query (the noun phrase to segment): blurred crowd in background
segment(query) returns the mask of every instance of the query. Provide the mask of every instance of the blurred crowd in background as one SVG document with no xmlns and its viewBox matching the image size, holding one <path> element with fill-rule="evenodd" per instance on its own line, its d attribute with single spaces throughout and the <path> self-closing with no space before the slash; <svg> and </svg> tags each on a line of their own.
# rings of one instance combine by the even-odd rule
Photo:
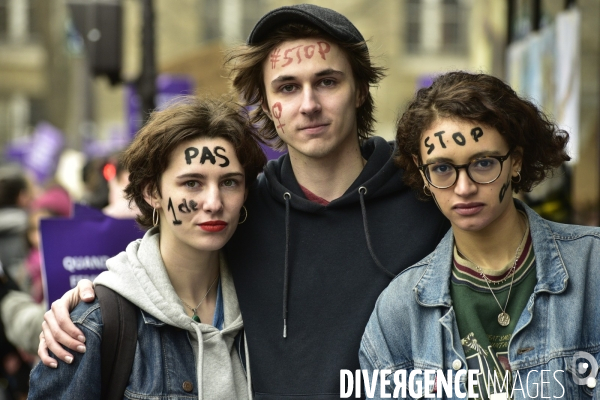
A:
<svg viewBox="0 0 600 400">
<path fill-rule="evenodd" d="M 103 211 L 106 215 L 116 218 L 133 218 L 135 213 L 123 196 L 123 189 L 128 181 L 128 173 L 119 161 L 119 153 L 103 157 L 93 158 L 86 162 L 80 172 L 84 188 L 81 198 L 76 198 L 54 177 L 40 184 L 32 173 L 18 163 L 7 163 L 0 165 L 0 310 L 3 322 L 0 327 L 0 399 L 17 399 L 26 398 L 30 369 L 36 360 L 37 340 L 46 306 L 44 296 L 40 249 L 41 243 L 40 228 L 40 219 L 58 217 L 67 218 L 71 216 L 74 201 Z"/>
</svg>

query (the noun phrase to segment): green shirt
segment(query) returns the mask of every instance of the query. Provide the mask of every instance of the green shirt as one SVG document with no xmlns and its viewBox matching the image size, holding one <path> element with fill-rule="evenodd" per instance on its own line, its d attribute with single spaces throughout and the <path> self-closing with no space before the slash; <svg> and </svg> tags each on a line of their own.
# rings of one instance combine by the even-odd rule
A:
<svg viewBox="0 0 600 400">
<path fill-rule="evenodd" d="M 513 264 L 508 265 L 497 275 L 487 274 L 489 286 L 478 271 L 474 264 L 462 257 L 455 246 L 450 290 L 461 340 L 467 360 L 468 370 L 479 370 L 478 381 L 480 398 L 488 399 L 485 388 L 489 388 L 489 393 L 505 393 L 512 388 L 511 375 L 508 359 L 508 344 L 520 316 L 528 301 L 536 283 L 535 260 L 531 238 L 527 227 L 526 241 L 515 265 L 513 282 L 511 287 Z M 510 297 L 506 310 L 510 317 L 510 323 L 506 326 L 501 326 L 497 319 L 502 310 L 498 303 L 504 308 L 510 288 Z M 498 301 L 492 296 L 490 285 Z"/>
</svg>

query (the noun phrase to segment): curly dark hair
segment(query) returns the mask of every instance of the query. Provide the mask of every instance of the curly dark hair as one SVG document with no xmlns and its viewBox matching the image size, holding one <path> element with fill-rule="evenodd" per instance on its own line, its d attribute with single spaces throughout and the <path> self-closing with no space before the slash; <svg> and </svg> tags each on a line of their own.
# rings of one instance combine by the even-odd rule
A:
<svg viewBox="0 0 600 400">
<path fill-rule="evenodd" d="M 354 44 L 342 42 L 331 37 L 315 27 L 301 24 L 288 24 L 274 30 L 267 40 L 258 45 L 243 45 L 232 49 L 226 54 L 225 63 L 229 68 L 234 88 L 247 104 L 255 107 L 251 114 L 251 122 L 259 128 L 259 134 L 264 141 L 276 149 L 283 149 L 286 145 L 278 136 L 274 123 L 263 110 L 261 106 L 266 100 L 263 71 L 263 64 L 271 52 L 282 42 L 306 38 L 322 38 L 338 45 L 347 58 L 352 70 L 356 85 L 364 101 L 356 112 L 358 136 L 360 140 L 365 140 L 373 133 L 375 121 L 374 115 L 375 107 L 374 100 L 370 92 L 370 87 L 376 85 L 385 75 L 385 68 L 376 66 L 372 62 L 366 42 Z"/>
<path fill-rule="evenodd" d="M 570 135 L 562 130 L 531 102 L 518 96 L 511 87 L 498 78 L 488 75 L 457 71 L 444 74 L 436 78 L 430 87 L 420 89 L 398 120 L 396 134 L 397 152 L 395 156 L 395 163 L 404 170 L 404 182 L 417 191 L 421 199 L 428 199 L 423 190 L 423 181 L 418 169 L 413 160 L 414 155 L 420 160 L 420 140 L 423 133 L 439 118 L 455 118 L 485 125 L 494 128 L 504 137 L 510 148 L 520 148 L 522 152 L 521 181 L 512 183 L 512 190 L 517 194 L 520 190 L 527 191 L 550 175 L 554 169 L 570 159 L 565 149 Z"/>
<path fill-rule="evenodd" d="M 126 198 L 137 205 L 141 213 L 135 220 L 144 228 L 151 228 L 153 208 L 145 201 L 144 196 L 147 190 L 151 193 L 155 191 L 160 195 L 160 178 L 169 165 L 171 153 L 179 144 L 198 138 L 223 138 L 232 144 L 245 173 L 245 187 L 249 188 L 254 182 L 266 163 L 266 157 L 258 143 L 255 131 L 249 122 L 249 118 L 245 109 L 239 105 L 223 98 L 200 98 L 193 96 L 181 98 L 163 110 L 153 112 L 145 125 L 136 135 L 132 142 L 122 155 L 122 160 L 125 167 L 130 172 L 129 183 L 125 189 Z"/>
</svg>

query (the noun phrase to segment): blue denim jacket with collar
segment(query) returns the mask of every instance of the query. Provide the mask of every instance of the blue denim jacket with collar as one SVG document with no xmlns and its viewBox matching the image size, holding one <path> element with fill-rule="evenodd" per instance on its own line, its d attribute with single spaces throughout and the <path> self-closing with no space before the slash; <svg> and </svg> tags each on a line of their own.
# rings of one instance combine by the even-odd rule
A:
<svg viewBox="0 0 600 400">
<path fill-rule="evenodd" d="M 600 390 L 595 387 L 600 359 L 600 228 L 559 224 L 545 220 L 520 201 L 515 200 L 516 205 L 527 212 L 536 260 L 537 282 L 533 293 L 519 318 L 508 347 L 508 357 L 515 387 L 511 394 L 517 399 L 539 398 L 588 399 L 600 398 Z M 442 398 L 462 398 L 467 389 L 466 359 L 461 342 L 450 293 L 450 280 L 454 241 L 451 229 L 431 254 L 397 276 L 379 297 L 362 339 L 359 354 L 361 365 L 370 380 L 364 387 L 367 398 L 390 398 L 381 391 L 381 370 L 391 373 L 385 381 L 386 393 L 392 393 L 398 385 L 398 398 L 402 398 L 402 372 L 406 373 L 406 398 L 436 397 L 437 387 L 431 383 L 436 379 L 424 373 L 418 374 L 418 370 L 440 370 L 447 377 L 451 374 L 453 386 L 448 395 L 442 390 Z M 410 374 L 413 370 L 414 388 L 423 387 L 422 393 L 416 390 L 410 395 L 408 388 Z M 376 369 L 380 378 L 374 382 L 373 373 Z M 394 384 L 394 373 L 398 379 Z"/>
<path fill-rule="evenodd" d="M 123 398 L 130 399 L 151 399 L 166 396 L 170 399 L 198 399 L 194 352 L 186 331 L 168 325 L 142 310 L 138 309 L 138 342 L 130 379 Z M 81 303 L 71 312 L 71 318 L 85 334 L 87 353 L 71 352 L 74 358 L 72 365 L 61 363 L 55 371 L 40 363 L 33 369 L 30 378 L 30 390 L 28 399 L 100 399 L 101 387 L 101 363 L 102 319 L 98 299 L 91 303 Z"/>
<path fill-rule="evenodd" d="M 198 399 L 195 358 L 191 342 L 187 331 L 171 326 L 138 308 L 137 328 L 138 334 L 137 348 L 128 385 L 124 394 L 124 399 Z M 71 314 L 72 321 L 85 333 L 87 353 L 71 352 L 74 358 L 72 365 L 61 363 L 55 370 L 40 363 L 31 371 L 29 399 L 100 399 L 101 387 L 101 363 L 102 319 L 99 301 L 96 297 L 95 302 L 78 304 Z M 223 322 L 223 300 L 219 283 L 216 309 L 213 324 L 221 330 Z M 244 346 L 242 334 L 235 337 L 235 347 L 244 366 L 246 356 L 241 352 Z"/>
</svg>

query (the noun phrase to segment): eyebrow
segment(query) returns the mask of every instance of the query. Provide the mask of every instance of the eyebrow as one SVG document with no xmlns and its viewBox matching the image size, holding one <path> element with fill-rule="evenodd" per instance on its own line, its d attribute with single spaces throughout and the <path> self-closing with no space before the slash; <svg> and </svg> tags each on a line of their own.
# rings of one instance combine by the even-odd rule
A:
<svg viewBox="0 0 600 400">
<path fill-rule="evenodd" d="M 198 180 L 206 179 L 206 176 L 204 174 L 196 173 L 187 173 L 185 174 L 179 175 L 175 178 L 178 180 L 191 179 L 200 179 Z M 236 177 L 240 177 L 243 178 L 244 174 L 240 172 L 231 172 L 219 176 L 220 179 L 224 179 Z"/>
<path fill-rule="evenodd" d="M 187 173 L 185 174 L 184 174 L 176 176 L 176 179 L 188 179 L 192 178 L 197 179 L 204 179 L 205 177 L 205 175 L 197 173 Z"/>
<path fill-rule="evenodd" d="M 345 75 L 344 72 L 330 68 L 329 68 L 315 74 L 315 76 L 319 77 L 331 75 L 338 75 L 343 76 Z"/>
<path fill-rule="evenodd" d="M 234 172 L 230 173 L 227 173 L 223 175 L 221 175 L 221 179 L 238 177 L 243 178 L 245 177 L 244 173 L 238 172 Z"/>
<path fill-rule="evenodd" d="M 496 150 L 492 151 L 482 151 L 474 154 L 469 157 L 470 161 L 481 158 L 484 158 L 488 156 L 504 156 L 499 151 Z M 427 158 L 423 164 L 439 163 L 443 162 L 448 163 L 454 163 L 454 160 L 449 158 L 443 157 L 437 157 L 433 158 Z"/>
<path fill-rule="evenodd" d="M 331 76 L 329 75 L 345 76 L 344 72 L 330 68 L 320 71 L 315 74 L 316 77 Z M 271 81 L 271 86 L 281 83 L 295 80 L 296 78 L 295 76 L 291 75 L 280 75 Z"/>
</svg>

